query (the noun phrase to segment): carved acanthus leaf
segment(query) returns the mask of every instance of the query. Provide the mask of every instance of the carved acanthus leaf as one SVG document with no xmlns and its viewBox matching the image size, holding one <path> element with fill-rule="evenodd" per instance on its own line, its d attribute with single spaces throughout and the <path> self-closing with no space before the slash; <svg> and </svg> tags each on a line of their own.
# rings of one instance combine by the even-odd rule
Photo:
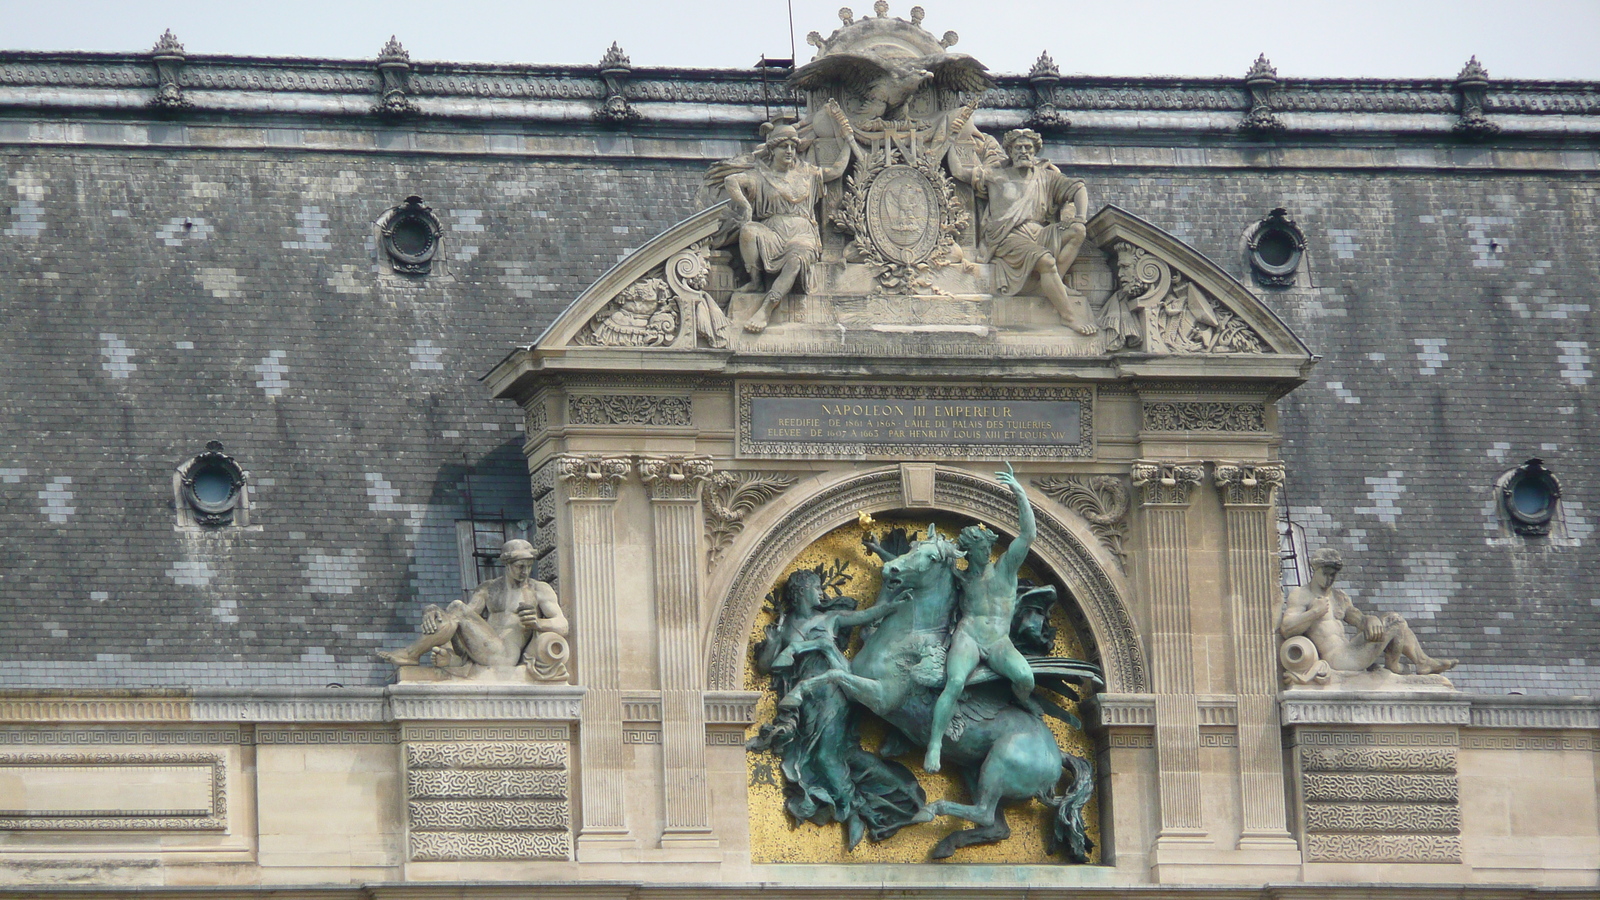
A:
<svg viewBox="0 0 1600 900">
<path fill-rule="evenodd" d="M 692 402 L 689 397 L 639 394 L 612 394 L 608 395 L 573 395 L 568 398 L 568 425 L 630 425 L 687 426 L 691 424 Z"/>
<path fill-rule="evenodd" d="M 705 513 L 710 561 L 715 562 L 743 529 L 746 516 L 796 483 L 797 476 L 779 472 L 741 471 L 721 471 L 712 476 L 703 488 L 703 502 Z"/>
<path fill-rule="evenodd" d="M 1204 467 L 1200 462 L 1168 462 L 1145 460 L 1138 460 L 1131 466 L 1132 483 L 1143 490 L 1144 505 L 1188 505 L 1193 488 L 1203 479 Z"/>
<path fill-rule="evenodd" d="M 1099 475 L 1095 476 L 1065 476 L 1036 479 L 1034 484 L 1048 496 L 1082 516 L 1105 548 L 1115 557 L 1119 564 L 1125 566 L 1126 556 L 1123 546 L 1128 526 L 1127 516 L 1131 505 L 1130 491 L 1124 479 L 1115 476 Z"/>
<path fill-rule="evenodd" d="M 570 497 L 576 499 L 615 499 L 617 484 L 628 475 L 632 468 L 632 461 L 626 457 L 607 457 L 595 454 L 565 455 L 556 458 L 557 476 L 566 485 Z"/>
<path fill-rule="evenodd" d="M 692 500 L 699 493 L 700 485 L 712 476 L 713 465 L 710 457 L 698 456 L 642 456 L 637 459 L 640 476 L 653 500 Z"/>
<path fill-rule="evenodd" d="M 1276 490 L 1284 484 L 1286 473 L 1285 465 L 1278 462 L 1246 463 L 1218 462 L 1214 472 L 1214 482 L 1220 493 L 1225 504 L 1270 506 L 1274 503 Z"/>
</svg>

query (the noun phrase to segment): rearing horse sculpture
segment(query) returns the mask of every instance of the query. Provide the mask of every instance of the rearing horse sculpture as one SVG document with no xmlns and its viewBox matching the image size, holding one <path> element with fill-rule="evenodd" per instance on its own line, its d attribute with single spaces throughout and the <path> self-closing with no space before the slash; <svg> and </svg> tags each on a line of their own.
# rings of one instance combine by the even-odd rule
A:
<svg viewBox="0 0 1600 900">
<path fill-rule="evenodd" d="M 1091 848 L 1081 814 L 1094 785 L 1092 763 L 1061 751 L 1051 730 L 1040 717 L 1014 704 L 1009 684 L 982 666 L 971 676 L 945 736 L 944 757 L 957 767 L 970 788 L 971 803 L 935 800 L 912 819 L 927 822 L 940 815 L 952 815 L 973 822 L 975 827 L 950 834 L 933 849 L 933 858 L 946 858 L 960 847 L 1003 840 L 1011 834 L 1001 803 L 1037 798 L 1055 809 L 1051 852 L 1058 848 L 1075 862 L 1087 862 Z M 944 681 L 944 658 L 957 601 L 956 564 L 963 552 L 932 528 L 900 556 L 873 545 L 885 562 L 878 604 L 909 593 L 911 599 L 889 612 L 865 638 L 847 670 L 835 668 L 800 683 L 779 705 L 798 705 L 811 685 L 831 684 L 896 727 L 903 738 L 891 734 L 880 753 L 888 757 L 928 743 L 936 700 Z M 1071 695 L 1066 683 L 1101 683 L 1097 666 L 1073 660 L 1033 659 L 1039 681 Z M 1072 770 L 1072 780 L 1065 794 L 1054 793 L 1064 765 Z M 1048 702 L 1058 715 L 1071 716 Z"/>
</svg>

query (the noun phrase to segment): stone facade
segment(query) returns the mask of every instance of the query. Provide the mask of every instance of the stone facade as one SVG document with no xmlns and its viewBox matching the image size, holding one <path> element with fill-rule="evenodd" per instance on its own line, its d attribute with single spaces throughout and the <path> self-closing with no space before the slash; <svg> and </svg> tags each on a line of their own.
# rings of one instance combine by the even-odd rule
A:
<svg viewBox="0 0 1600 900">
<path fill-rule="evenodd" d="M 1247 884 L 1406 882 L 1457 897 L 1481 884 L 1593 889 L 1600 858 L 1596 771 L 1600 464 L 1592 454 L 1600 107 L 1593 84 L 1491 82 L 1479 69 L 1453 82 L 1293 82 L 1261 60 L 1246 79 L 1187 81 L 998 76 L 971 121 L 995 134 L 1028 123 L 1045 132 L 1044 155 L 1093 190 L 1083 252 L 1063 281 L 1103 307 L 1143 255 L 1159 263 L 1139 290 L 1186 280 L 1223 321 L 1235 315 L 1263 357 L 1218 359 L 1206 329 L 1147 333 L 1178 359 L 1108 356 L 1092 345 L 1010 339 L 1055 313 L 996 300 L 876 335 L 870 326 L 924 314 L 908 302 L 781 306 L 768 334 L 743 334 L 730 252 L 683 255 L 714 228 L 706 166 L 749 149 L 765 111 L 758 73 L 633 70 L 619 47 L 594 69 L 413 64 L 397 43 L 372 62 L 192 58 L 166 37 L 151 56 L 0 54 L 0 216 L 9 244 L 0 370 L 0 604 L 18 631 L 0 713 L 0 891 L 66 883 L 113 887 L 489 882 L 701 884 L 733 897 L 759 883 L 1021 891 L 1110 887 L 1156 898 L 1168 884 Z M 745 733 L 770 714 L 745 674 L 750 638 L 765 596 L 801 550 L 856 514 L 945 511 L 1016 531 L 1016 512 L 988 474 L 1009 457 L 1041 510 L 1036 557 L 1073 599 L 1069 624 L 1108 684 L 1081 712 L 1094 753 L 1098 855 L 1088 867 L 1029 862 L 997 882 L 987 867 L 753 863 Z M 396 684 L 372 651 L 410 642 L 427 603 L 447 604 L 478 583 L 472 523 L 529 540 L 572 621 L 573 686 Z M 1402 613 L 1434 654 L 1461 659 L 1452 690 L 1420 697 L 1279 690 L 1272 627 L 1279 591 L 1278 518 L 1286 509 L 1297 568 L 1317 546 L 1344 551 L 1343 587 L 1359 607 Z M 930 390 L 1081 403 L 1075 440 L 1002 451 L 754 441 L 748 404 L 849 373 L 845 391 Z M 245 472 L 249 516 L 219 527 L 197 527 L 174 480 L 215 439 Z M 1496 493 L 1507 472 L 1536 455 L 1561 483 L 1548 536 L 1519 534 Z M 1259 226 L 1281 207 L 1303 241 L 1292 278 L 1259 283 Z M 708 301 L 734 318 L 720 346 L 696 317 Z M 434 244 L 401 247 L 409 197 Z M 971 352 L 979 328 L 1004 351 Z"/>
</svg>

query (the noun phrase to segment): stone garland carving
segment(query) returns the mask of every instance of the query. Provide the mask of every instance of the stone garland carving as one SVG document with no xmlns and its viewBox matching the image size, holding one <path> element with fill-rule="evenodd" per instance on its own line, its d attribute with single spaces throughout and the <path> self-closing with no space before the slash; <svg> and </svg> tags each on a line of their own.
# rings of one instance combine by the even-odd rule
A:
<svg viewBox="0 0 1600 900">
<path fill-rule="evenodd" d="M 722 471 L 713 475 L 703 488 L 703 501 L 708 541 L 708 562 L 714 563 L 724 553 L 744 527 L 744 519 L 752 512 L 798 482 L 798 476 L 780 472 L 742 471 Z"/>
<path fill-rule="evenodd" d="M 1126 566 L 1126 554 L 1122 547 L 1127 535 L 1131 496 L 1126 481 L 1119 477 L 1103 475 L 1085 477 L 1079 476 L 1050 477 L 1035 479 L 1034 483 L 1048 496 L 1082 516 L 1105 547 L 1122 567 Z"/>
<path fill-rule="evenodd" d="M 568 425 L 616 425 L 691 426 L 691 399 L 687 397 L 629 394 L 617 395 L 572 395 L 568 397 Z"/>
<path fill-rule="evenodd" d="M 396 117 L 417 112 L 417 108 L 409 98 L 411 67 L 409 55 L 394 35 L 389 40 L 380 51 L 377 62 L 377 69 L 381 84 L 381 94 L 380 103 L 373 107 L 373 112 L 386 116 Z"/>
<path fill-rule="evenodd" d="M 705 290 L 711 271 L 708 247 L 701 243 L 678 252 L 638 280 L 623 289 L 598 312 L 573 340 L 576 345 L 616 347 L 692 349 L 697 342 L 716 350 L 728 347 L 728 321 L 725 312 Z"/>
<path fill-rule="evenodd" d="M 1285 483 L 1286 467 L 1281 463 L 1232 463 L 1220 462 L 1215 465 L 1213 481 L 1226 505 L 1245 505 L 1270 506 L 1274 504 L 1276 490 Z"/>
<path fill-rule="evenodd" d="M 566 486 L 571 499 L 616 499 L 616 485 L 632 471 L 632 461 L 627 457 L 606 457 L 598 455 L 565 455 L 556 458 L 557 476 Z"/>
<path fill-rule="evenodd" d="M 190 102 L 184 97 L 180 81 L 181 75 L 186 59 L 184 48 L 169 28 L 158 40 L 151 51 L 152 59 L 156 67 L 158 83 L 155 96 L 150 103 L 152 107 L 163 110 L 181 110 L 190 107 Z"/>
<path fill-rule="evenodd" d="M 1143 430 L 1150 432 L 1210 431 L 1251 433 L 1266 431 L 1265 405 L 1260 403 L 1208 401 L 1146 401 L 1143 406 Z"/>
<path fill-rule="evenodd" d="M 1142 489 L 1144 505 L 1187 505 L 1193 489 L 1204 478 L 1204 466 L 1199 463 L 1177 463 L 1140 460 L 1134 463 L 1131 470 L 1133 485 Z"/>
<path fill-rule="evenodd" d="M 20 814 L 16 811 L 0 811 L 0 830 L 31 831 L 221 831 L 227 828 L 227 769 L 225 757 L 219 753 L 200 752 L 68 753 L 19 752 L 15 753 L 0 753 L 0 768 L 56 766 L 83 767 L 144 766 L 205 766 L 209 768 L 210 784 L 210 808 L 201 815 L 149 815 L 143 810 L 127 815 L 106 811 L 73 816 L 41 816 Z"/>
<path fill-rule="evenodd" d="M 1112 246 L 1118 285 L 1102 310 L 1099 323 L 1107 335 L 1107 350 L 1142 349 L 1152 352 L 1186 355 L 1218 353 L 1266 353 L 1266 344 L 1250 326 L 1163 259 L 1127 241 L 1116 241 Z"/>
<path fill-rule="evenodd" d="M 712 476 L 713 465 L 710 457 L 696 456 L 670 456 L 662 457 L 640 456 L 637 460 L 639 474 L 652 500 L 694 500 L 699 493 L 701 485 Z"/>
<path fill-rule="evenodd" d="M 1453 86 L 1459 101 L 1458 118 L 1454 125 L 1454 130 L 1457 134 L 1474 139 L 1487 139 L 1499 133 L 1500 126 L 1487 118 L 1483 112 L 1489 86 L 1488 72 L 1473 55 L 1457 76 Z"/>
<path fill-rule="evenodd" d="M 631 73 L 631 61 L 617 42 L 613 42 L 600 61 L 599 70 L 606 87 L 606 98 L 593 114 L 596 121 L 616 125 L 629 124 L 640 120 L 640 114 L 628 104 L 625 92 Z"/>
<path fill-rule="evenodd" d="M 1250 103 L 1249 111 L 1239 125 L 1241 131 L 1258 135 L 1270 135 L 1284 131 L 1286 126 L 1273 112 L 1272 97 L 1278 86 L 1277 71 L 1262 53 L 1246 74 L 1245 83 Z"/>
</svg>

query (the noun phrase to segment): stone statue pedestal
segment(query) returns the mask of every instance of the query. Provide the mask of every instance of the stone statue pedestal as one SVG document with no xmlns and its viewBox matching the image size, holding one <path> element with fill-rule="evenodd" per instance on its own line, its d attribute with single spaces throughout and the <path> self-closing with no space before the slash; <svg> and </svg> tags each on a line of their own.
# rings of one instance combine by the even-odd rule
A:
<svg viewBox="0 0 1600 900">
<path fill-rule="evenodd" d="M 486 667 L 471 663 L 461 665 L 440 667 L 432 666 L 405 666 L 398 668 L 398 684 L 447 684 L 460 685 L 474 683 L 567 686 L 567 675 L 556 681 L 542 680 L 536 676 L 531 666 Z"/>
<path fill-rule="evenodd" d="M 1357 673 L 1330 671 L 1325 682 L 1319 683 L 1296 684 L 1286 689 L 1286 693 L 1305 692 L 1408 692 L 1453 693 L 1458 691 L 1445 675 L 1396 674 L 1386 669 L 1381 668 Z"/>
</svg>

